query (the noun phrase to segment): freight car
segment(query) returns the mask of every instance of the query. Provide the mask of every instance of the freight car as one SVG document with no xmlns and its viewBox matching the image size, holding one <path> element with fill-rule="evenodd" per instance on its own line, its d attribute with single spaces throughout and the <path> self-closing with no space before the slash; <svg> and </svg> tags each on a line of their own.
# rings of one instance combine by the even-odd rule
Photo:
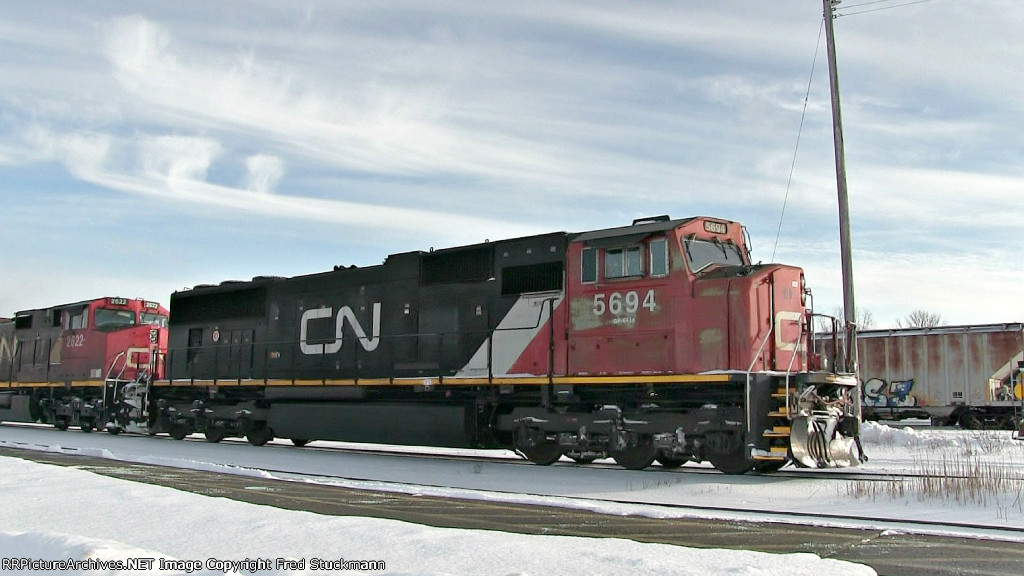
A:
<svg viewBox="0 0 1024 576">
<path fill-rule="evenodd" d="M 127 384 L 162 377 L 162 360 L 168 337 L 168 310 L 155 302 L 117 297 L 108 297 L 47 308 L 18 312 L 11 321 L 0 322 L 0 420 L 49 422 L 61 430 L 75 425 L 87 432 L 105 425 L 116 416 L 117 392 Z M 110 431 L 120 431 L 115 425 Z"/>
<path fill-rule="evenodd" d="M 870 419 L 929 418 L 936 424 L 961 426 L 968 429 L 989 428 L 1013 429 L 1020 416 L 1023 398 L 1018 362 L 1024 359 L 1024 325 L 1017 323 L 860 331 L 857 342 L 863 386 L 864 417 Z"/>
<path fill-rule="evenodd" d="M 168 347 L 163 377 L 120 388 L 118 411 L 140 429 L 180 438 L 197 431 L 214 443 L 228 436 L 243 436 L 256 446 L 281 437 L 299 446 L 315 439 L 440 446 L 514 449 L 536 464 L 547 465 L 565 456 L 583 464 L 607 456 L 628 469 L 642 469 L 657 461 L 667 468 L 705 459 L 727 474 L 776 469 L 789 462 L 816 467 L 856 465 L 861 392 L 855 375 L 813 368 L 824 364 L 807 346 L 812 341 L 808 291 L 799 267 L 751 263 L 744 227 L 722 219 L 654 217 L 616 228 L 579 233 L 558 232 L 445 249 L 391 254 L 380 266 L 338 267 L 323 273 L 290 278 L 266 277 L 194 287 L 171 295 Z"/>
</svg>

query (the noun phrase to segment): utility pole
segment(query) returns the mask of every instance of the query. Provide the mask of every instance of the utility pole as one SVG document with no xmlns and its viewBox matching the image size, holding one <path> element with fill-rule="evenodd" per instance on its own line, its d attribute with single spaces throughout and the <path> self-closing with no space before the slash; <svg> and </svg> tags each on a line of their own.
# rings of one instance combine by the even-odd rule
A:
<svg viewBox="0 0 1024 576">
<path fill-rule="evenodd" d="M 834 31 L 835 8 L 842 0 L 823 0 L 824 8 L 824 20 L 829 68 L 832 114 L 833 118 L 834 148 L 839 206 L 840 232 L 845 325 L 846 323 L 846 355 L 848 372 L 856 372 L 858 364 L 856 340 L 857 333 L 853 280 L 849 207 L 846 175 L 844 145 L 842 126 Z"/>
</svg>

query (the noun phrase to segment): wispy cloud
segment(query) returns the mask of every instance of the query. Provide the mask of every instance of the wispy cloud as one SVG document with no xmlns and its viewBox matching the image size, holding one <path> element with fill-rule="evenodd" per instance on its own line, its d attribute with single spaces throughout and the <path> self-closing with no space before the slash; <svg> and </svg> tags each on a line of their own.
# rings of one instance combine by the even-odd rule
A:
<svg viewBox="0 0 1024 576">
<path fill-rule="evenodd" d="M 130 216 L 137 196 L 153 211 L 174 212 L 177 237 L 220 238 L 219 250 L 200 256 L 155 233 L 149 248 L 186 268 L 224 266 L 216 257 L 240 236 L 222 231 L 259 225 L 268 232 L 244 247 L 268 256 L 325 242 L 308 236 L 316 229 L 340 250 L 357 240 L 371 262 L 388 252 L 563 229 L 582 230 L 621 224 L 636 216 L 714 214 L 747 223 L 760 256 L 768 259 L 787 190 L 788 199 L 778 259 L 805 266 L 818 277 L 837 267 L 835 185 L 824 51 L 820 52 L 795 165 L 794 149 L 821 19 L 821 5 L 797 3 L 623 3 L 608 1 L 489 3 L 408 0 L 295 4 L 258 0 L 236 7 L 122 1 L 113 11 L 66 0 L 37 4 L 4 6 L 0 29 L 0 202 L 33 223 L 33 231 L 0 230 L 0 239 L 12 252 L 33 253 L 28 237 L 74 233 L 50 214 L 75 199 Z M 981 3 L 934 2 L 837 20 L 857 272 L 864 302 L 884 301 L 887 281 L 907 285 L 946 307 L 945 293 L 962 285 L 917 282 L 918 275 L 984 274 L 987 293 L 1002 294 L 1009 237 L 1000 222 L 1024 219 L 1016 199 L 1024 185 L 1021 167 L 1024 69 L 1014 65 L 1024 53 L 1024 4 L 1010 0 Z M 260 261 L 259 274 L 292 263 Z M 977 264 L 949 260 L 952 253 L 970 254 Z M 1006 301 L 1001 308 L 1024 314 L 1024 305 Z M 308 249 L 310 267 L 323 257 Z"/>
</svg>

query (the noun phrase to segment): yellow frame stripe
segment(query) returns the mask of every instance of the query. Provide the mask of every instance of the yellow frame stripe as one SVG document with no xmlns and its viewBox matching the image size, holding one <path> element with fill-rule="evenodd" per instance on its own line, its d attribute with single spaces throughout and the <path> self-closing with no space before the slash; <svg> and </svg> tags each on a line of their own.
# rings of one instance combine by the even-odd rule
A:
<svg viewBox="0 0 1024 576">
<path fill-rule="evenodd" d="M 154 386 L 241 387 L 253 386 L 284 387 L 315 387 L 326 386 L 369 387 L 374 386 L 385 387 L 418 386 L 491 386 L 514 385 L 542 386 L 547 385 L 586 385 L 590 386 L 636 384 L 718 384 L 730 382 L 731 378 L 729 374 L 679 374 L 671 375 L 579 376 L 562 376 L 550 378 L 542 376 L 510 376 L 496 377 L 489 379 L 485 377 L 438 377 L 392 378 L 330 379 L 319 380 L 305 379 L 292 380 L 288 379 L 230 379 L 220 380 L 204 379 L 162 380 L 154 382 Z"/>
<path fill-rule="evenodd" d="M 0 383 L 0 388 L 9 389 L 53 388 L 66 388 L 66 382 L 10 382 L 4 381 Z M 71 388 L 92 387 L 101 387 L 105 384 L 103 380 L 75 380 L 70 382 Z"/>
</svg>

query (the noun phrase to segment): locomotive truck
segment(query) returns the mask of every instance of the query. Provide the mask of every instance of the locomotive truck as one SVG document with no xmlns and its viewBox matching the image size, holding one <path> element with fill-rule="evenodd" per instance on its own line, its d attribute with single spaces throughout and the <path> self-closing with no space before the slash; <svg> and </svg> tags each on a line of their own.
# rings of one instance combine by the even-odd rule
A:
<svg viewBox="0 0 1024 576">
<path fill-rule="evenodd" d="M 829 368 L 812 348 L 810 297 L 801 269 L 783 264 L 752 264 L 744 228 L 737 222 L 703 217 L 676 219 L 662 216 L 634 221 L 632 225 L 580 233 L 558 232 L 444 249 L 391 254 L 381 265 L 341 267 L 322 273 L 290 278 L 264 277 L 194 287 L 171 295 L 168 349 L 156 377 L 118 389 L 120 421 L 107 421 L 108 430 L 134 426 L 152 433 L 165 432 L 178 439 L 197 431 L 214 443 L 228 436 L 244 436 L 254 446 L 283 437 L 300 446 L 316 439 L 437 446 L 514 449 L 536 464 L 548 465 L 565 456 L 582 464 L 608 456 L 629 470 L 707 460 L 722 472 L 772 471 L 790 462 L 814 468 L 857 465 L 861 390 L 856 376 Z"/>
</svg>

